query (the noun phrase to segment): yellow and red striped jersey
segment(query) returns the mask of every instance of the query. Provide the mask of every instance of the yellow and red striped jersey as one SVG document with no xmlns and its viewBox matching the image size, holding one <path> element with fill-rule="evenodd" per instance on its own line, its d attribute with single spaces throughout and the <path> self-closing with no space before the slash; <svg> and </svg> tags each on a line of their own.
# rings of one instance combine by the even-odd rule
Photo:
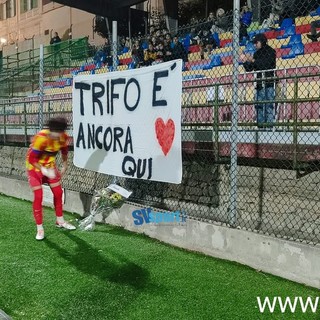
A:
<svg viewBox="0 0 320 320">
<path fill-rule="evenodd" d="M 52 139 L 50 136 L 50 131 L 47 129 L 39 131 L 33 138 L 32 142 L 28 150 L 26 158 L 26 166 L 29 171 L 34 169 L 38 171 L 38 169 L 33 166 L 32 163 L 36 162 L 45 167 L 50 168 L 55 167 L 55 159 L 58 152 L 61 151 L 63 155 L 67 155 L 68 151 L 68 144 L 69 136 L 65 133 L 62 134 L 59 139 Z"/>
</svg>

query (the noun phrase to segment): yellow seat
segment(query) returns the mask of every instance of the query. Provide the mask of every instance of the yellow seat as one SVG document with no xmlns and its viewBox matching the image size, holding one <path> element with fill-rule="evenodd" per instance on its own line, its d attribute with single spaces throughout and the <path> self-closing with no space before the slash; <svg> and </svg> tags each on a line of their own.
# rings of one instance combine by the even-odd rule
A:
<svg viewBox="0 0 320 320">
<path fill-rule="evenodd" d="M 219 35 L 220 40 L 232 39 L 232 33 L 230 32 L 225 32 Z"/>
<path fill-rule="evenodd" d="M 304 16 L 302 17 L 297 17 L 295 20 L 295 22 L 296 26 L 305 25 L 307 25 L 314 21 L 319 20 L 319 17 L 317 16 L 314 17 L 310 16 Z"/>
<path fill-rule="evenodd" d="M 218 54 L 232 51 L 232 47 L 225 47 L 223 48 L 219 48 L 212 50 L 212 54 Z"/>
<path fill-rule="evenodd" d="M 189 53 L 188 56 L 188 60 L 191 61 L 196 61 L 201 59 L 200 52 L 192 52 L 194 53 Z"/>
<path fill-rule="evenodd" d="M 117 67 L 117 71 L 123 71 L 128 69 L 128 66 L 126 65 L 120 65 Z"/>
</svg>

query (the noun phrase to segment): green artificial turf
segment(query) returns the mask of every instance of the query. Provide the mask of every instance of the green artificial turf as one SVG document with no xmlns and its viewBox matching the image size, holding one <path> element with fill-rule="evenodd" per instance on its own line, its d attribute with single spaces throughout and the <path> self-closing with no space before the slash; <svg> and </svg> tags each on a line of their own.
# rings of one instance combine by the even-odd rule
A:
<svg viewBox="0 0 320 320">
<path fill-rule="evenodd" d="M 139 234 L 131 233 L 120 228 L 99 224 L 93 232 L 73 231 L 64 231 L 54 227 L 54 213 L 52 209 L 45 208 L 45 223 L 46 239 L 40 242 L 35 240 L 35 227 L 31 211 L 31 203 L 0 195 L 0 307 L 14 319 L 32 320 L 85 319 L 218 319 L 229 320 L 242 319 L 320 319 L 320 301 L 317 314 L 309 310 L 304 315 L 300 308 L 293 314 L 289 311 L 283 314 L 277 308 L 274 314 L 267 312 L 260 314 L 257 305 L 257 296 L 308 297 L 314 298 L 320 295 L 317 290 L 256 271 L 244 266 L 172 247 Z M 66 219 L 75 221 L 76 216 L 66 215 Z"/>
</svg>

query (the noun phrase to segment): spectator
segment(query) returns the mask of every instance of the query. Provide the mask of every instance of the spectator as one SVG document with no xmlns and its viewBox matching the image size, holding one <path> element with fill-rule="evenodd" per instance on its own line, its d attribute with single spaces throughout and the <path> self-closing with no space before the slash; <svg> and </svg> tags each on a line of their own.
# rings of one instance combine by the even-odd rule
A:
<svg viewBox="0 0 320 320">
<path fill-rule="evenodd" d="M 256 104 L 257 122 L 259 128 L 263 127 L 263 124 L 272 124 L 274 121 L 274 104 L 272 101 L 275 97 L 275 81 L 267 78 L 273 78 L 275 74 L 274 70 L 276 67 L 276 51 L 268 45 L 266 36 L 263 34 L 258 34 L 253 38 L 253 42 L 257 50 L 253 55 L 247 54 L 248 55 L 242 54 L 240 58 L 244 64 L 243 65 L 246 71 L 257 71 L 256 96 L 257 101 L 271 101 L 264 104 Z"/>
<path fill-rule="evenodd" d="M 196 33 L 196 29 L 193 27 L 192 27 L 189 35 L 190 39 L 190 45 L 194 45 L 198 44 L 198 43 L 200 39 L 199 35 Z"/>
<path fill-rule="evenodd" d="M 228 18 L 225 14 L 225 10 L 223 8 L 219 8 L 216 13 L 216 17 L 210 30 L 213 35 L 216 31 L 216 33 L 220 34 L 224 32 L 228 29 Z"/>
<path fill-rule="evenodd" d="M 132 51 L 132 59 L 136 68 L 140 67 L 143 64 L 144 60 L 144 54 L 143 49 L 139 40 L 136 40 L 133 46 Z"/>
<path fill-rule="evenodd" d="M 204 52 L 211 52 L 215 47 L 216 49 L 217 45 L 212 35 L 209 31 L 205 30 L 204 30 L 202 34 L 199 42 L 200 46 L 200 51 L 201 59 L 204 59 Z"/>
<path fill-rule="evenodd" d="M 317 28 L 320 28 L 320 20 L 316 20 L 316 21 L 311 22 L 311 34 L 307 34 L 307 37 L 313 41 L 311 42 L 317 42 L 319 37 L 320 37 L 320 32 L 317 33 Z"/>
<path fill-rule="evenodd" d="M 156 60 L 156 53 L 154 49 L 154 47 L 152 43 L 151 43 L 148 45 L 148 49 L 144 51 L 144 63 L 147 67 L 148 66 L 152 65 L 155 60 Z"/>
<path fill-rule="evenodd" d="M 203 23 L 202 28 L 202 33 L 205 30 L 209 31 L 213 24 L 215 20 L 215 17 L 213 12 L 210 12 L 207 19 L 205 23 Z"/>
<path fill-rule="evenodd" d="M 50 43 L 51 45 L 60 43 L 62 41 L 57 32 L 54 32 L 54 37 L 52 37 Z"/>
<path fill-rule="evenodd" d="M 284 5 L 283 0 L 271 0 L 272 9 L 270 14 L 269 17 L 270 18 L 265 19 L 262 24 L 262 29 L 274 28 L 277 23 L 281 23 L 280 18 L 282 15 L 284 11 Z"/>
<path fill-rule="evenodd" d="M 320 5 L 320 1 L 318 0 L 292 0 L 288 2 L 290 2 L 292 9 L 296 16 L 305 16 L 309 15 L 309 13 L 317 9 Z"/>
<path fill-rule="evenodd" d="M 242 39 L 244 38 L 248 38 L 247 28 L 249 27 L 252 21 L 253 12 L 250 10 L 248 6 L 243 6 L 241 11 L 240 24 L 240 41 L 244 40 Z"/>
<path fill-rule="evenodd" d="M 63 65 L 63 61 L 61 53 L 61 49 L 60 45 L 61 41 L 62 41 L 57 32 L 54 32 L 54 37 L 52 37 L 50 41 L 50 45 L 53 45 L 54 55 L 54 67 L 58 66 L 57 65 L 56 59 L 58 58 L 61 65 L 62 63 Z"/>
<path fill-rule="evenodd" d="M 97 67 L 101 67 L 102 64 L 106 64 L 109 66 L 113 65 L 112 64 L 111 49 L 108 37 L 107 39 L 106 37 L 105 44 L 102 49 L 98 50 L 95 55 L 93 59 L 95 64 Z"/>
<path fill-rule="evenodd" d="M 163 62 L 164 60 L 165 53 L 164 50 L 164 46 L 162 42 L 160 42 L 156 48 L 156 62 L 159 63 Z"/>
<path fill-rule="evenodd" d="M 163 47 L 164 55 L 164 61 L 168 61 L 172 60 L 172 53 L 171 40 L 169 41 L 165 39 L 164 42 L 164 49 Z"/>
<path fill-rule="evenodd" d="M 187 52 L 186 52 L 184 47 L 180 41 L 179 43 L 179 40 L 177 36 L 176 35 L 173 39 L 172 57 L 173 61 L 175 59 L 181 59 L 185 62 L 189 61 L 188 60 L 188 56 Z"/>
<path fill-rule="evenodd" d="M 129 38 L 126 38 L 124 37 L 120 39 L 119 50 L 118 54 L 120 54 L 120 55 L 128 52 L 130 47 L 130 45 Z"/>
</svg>

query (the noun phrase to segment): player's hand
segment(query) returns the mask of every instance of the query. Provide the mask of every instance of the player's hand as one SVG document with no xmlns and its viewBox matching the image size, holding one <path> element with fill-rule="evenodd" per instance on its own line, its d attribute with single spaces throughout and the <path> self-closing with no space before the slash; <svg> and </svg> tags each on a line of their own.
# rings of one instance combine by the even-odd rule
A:
<svg viewBox="0 0 320 320">
<path fill-rule="evenodd" d="M 65 165 L 64 165 L 61 170 L 60 174 L 62 175 L 60 176 L 64 176 L 67 170 L 67 166 Z"/>
</svg>

